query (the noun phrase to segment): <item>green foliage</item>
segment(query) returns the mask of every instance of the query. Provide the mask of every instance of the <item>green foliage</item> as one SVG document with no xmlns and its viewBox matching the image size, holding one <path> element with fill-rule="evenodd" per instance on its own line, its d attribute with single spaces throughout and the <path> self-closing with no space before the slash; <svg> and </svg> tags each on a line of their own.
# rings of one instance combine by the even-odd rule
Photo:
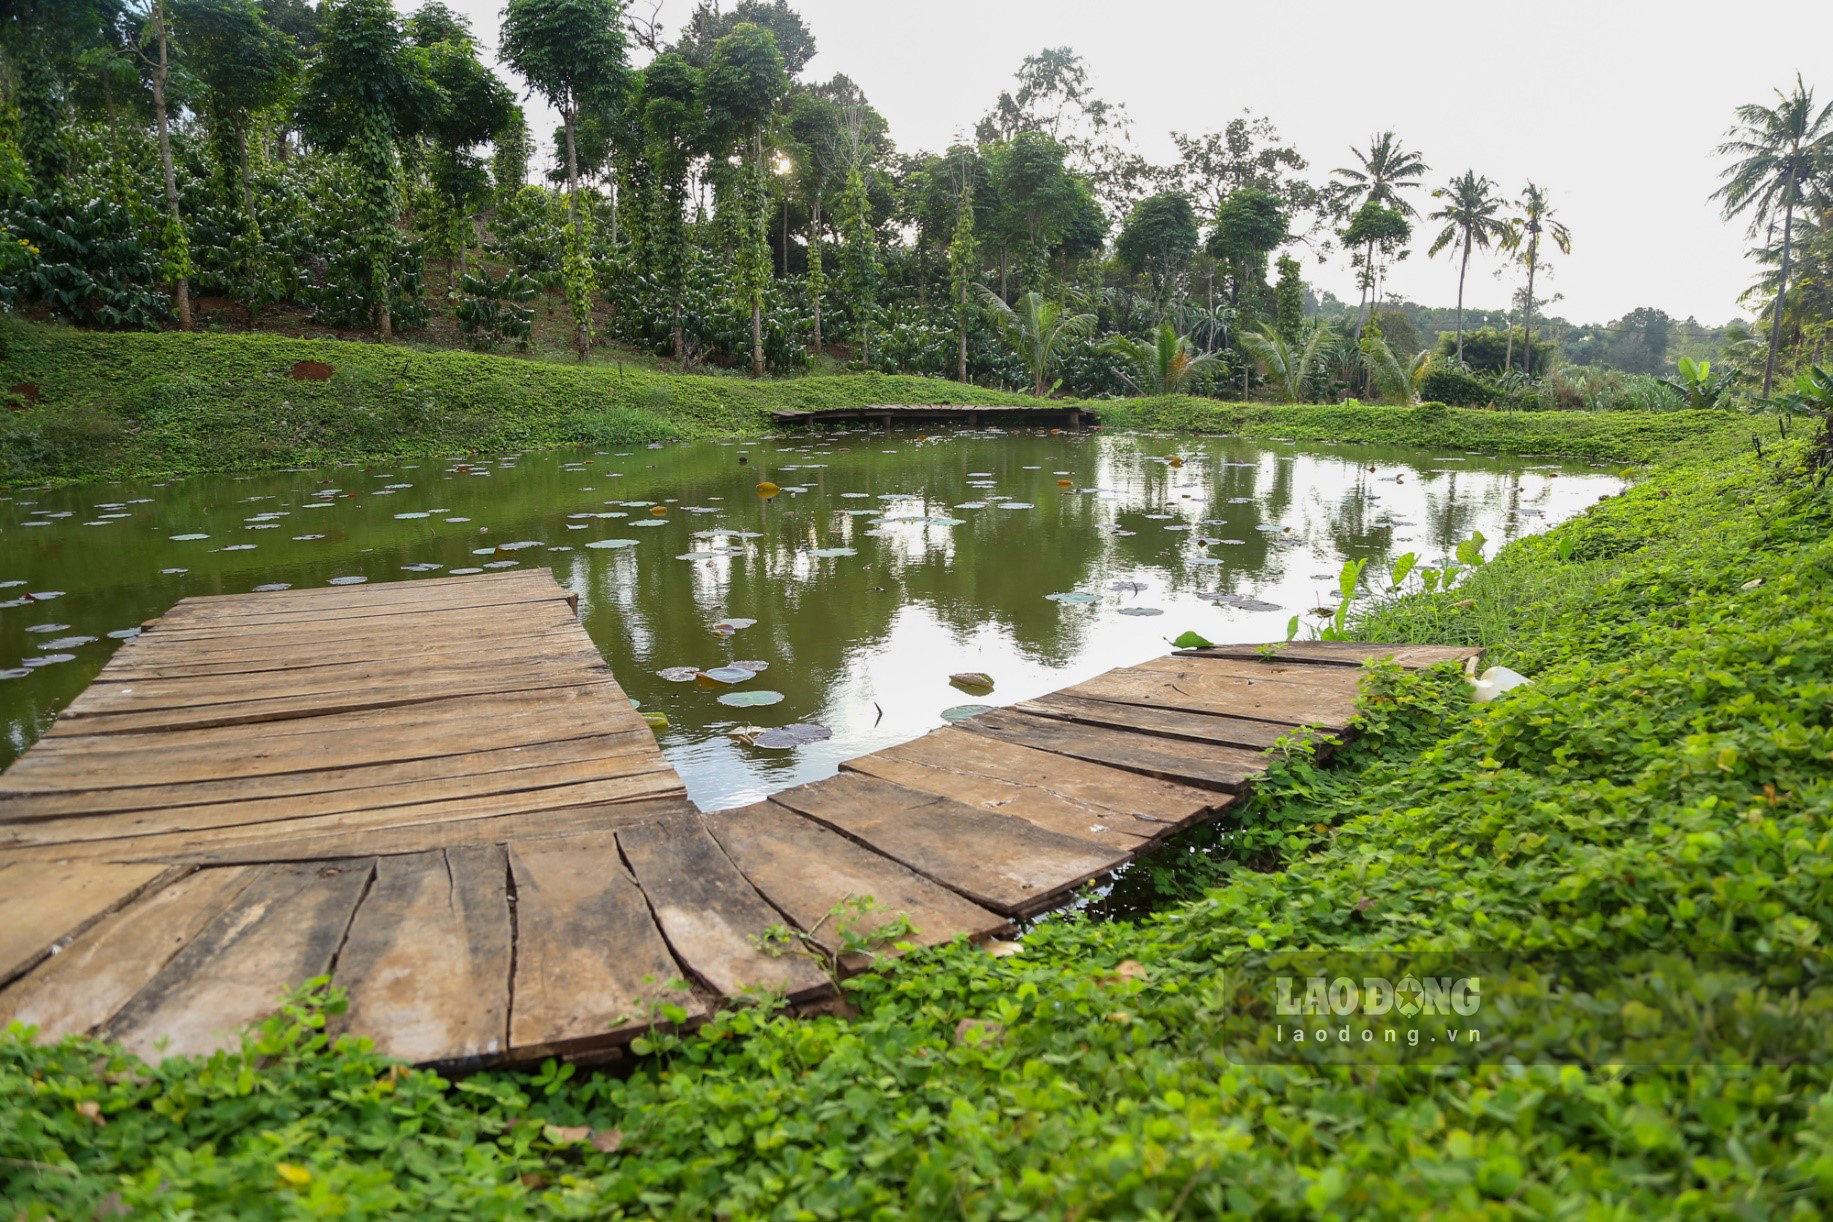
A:
<svg viewBox="0 0 1833 1222">
<path fill-rule="evenodd" d="M 1126 337 L 1114 337 L 1104 344 L 1105 349 L 1123 357 L 1132 367 L 1132 373 L 1122 375 L 1139 395 L 1158 396 L 1183 393 L 1188 384 L 1204 369 L 1220 359 L 1220 353 L 1199 353 L 1188 336 L 1180 336 L 1168 321 L 1155 329 L 1148 341 L 1142 342 Z"/>
<path fill-rule="evenodd" d="M 1305 288 L 1298 260 L 1283 255 L 1277 262 L 1278 278 L 1275 287 L 1275 331 L 1289 343 L 1299 343 L 1304 326 L 1304 302 Z"/>
<path fill-rule="evenodd" d="M 1446 362 L 1440 362 L 1427 372 L 1421 382 L 1419 392 L 1421 399 L 1428 402 L 1437 402 L 1460 407 L 1476 407 L 1494 403 L 1498 393 L 1493 385 L 1463 369 Z"/>
<path fill-rule="evenodd" d="M 1464 331 L 1463 336 L 1463 362 L 1470 369 L 1478 372 L 1503 373 L 1512 365 L 1521 366 L 1524 348 L 1529 342 L 1527 334 L 1521 326 L 1510 327 L 1508 333 L 1491 325 Z M 1555 344 L 1537 336 L 1531 339 L 1533 351 L 1533 369 L 1536 374 L 1545 373 L 1551 363 Z M 1454 335 L 1439 335 L 1433 350 L 1443 357 L 1456 357 L 1457 347 Z"/>
<path fill-rule="evenodd" d="M 1146 197 L 1133 207 L 1115 243 L 1115 256 L 1129 270 L 1148 279 L 1156 296 L 1169 293 L 1187 267 L 1198 246 L 1198 223 L 1189 197 L 1177 192 L 1166 192 Z"/>
<path fill-rule="evenodd" d="M 536 296 L 537 286 L 531 277 L 512 271 L 495 277 L 487 269 L 463 277 L 463 294 L 455 310 L 461 331 L 469 337 L 473 347 L 479 350 L 493 350 L 506 341 L 513 341 L 518 349 L 525 350 L 532 331 L 533 311 L 526 306 Z"/>
<path fill-rule="evenodd" d="M 1454 670 L 1368 672 L 1354 740 L 1323 764 L 1314 739 L 1288 740 L 1269 776 L 1211 833 L 1189 833 L 1172 855 L 1134 865 L 1122 884 L 1162 883 L 1177 903 L 1138 921 L 1051 918 L 1025 934 L 1022 953 L 997 958 L 965 944 L 915 952 L 847 982 L 854 1017 L 789 1019 L 764 1006 L 728 1010 L 691 1035 L 659 1031 L 627 1073 L 477 1073 L 458 1080 L 388 1064 L 358 1043 L 325 1036 L 339 999 L 307 993 L 229 1053 L 150 1066 L 86 1039 L 45 1048 L 0 1036 L 0 1196 L 59 1218 L 118 1212 L 669 1216 L 1417 1216 L 1423 1206 L 1455 1216 L 1820 1216 L 1832 1205 L 1826 980 L 1808 975 L 1833 894 L 1827 677 L 1833 673 L 1833 506 L 1799 475 L 1799 448 L 1770 463 L 1718 450 L 1656 476 L 1551 533 L 1512 545 L 1446 595 L 1413 595 L 1381 627 L 1456 642 L 1493 606 L 1516 607 L 1493 657 L 1535 680 L 1492 705 L 1471 705 Z M 1536 956 L 1529 1004 L 1561 997 L 1570 1022 L 1522 1036 L 1520 1064 L 1393 1070 L 1247 1063 L 1257 1049 L 1226 1034 L 1226 979 L 1288 946 L 1361 953 L 1423 947 Z M 1633 1046 L 1572 1040 L 1583 1006 L 1678 1027 L 1728 1007 L 1740 1017 L 1714 1033 L 1724 1054 L 1742 1052 L 1750 1029 L 1775 1028 L 1779 1053 L 1758 1066 L 1639 1065 Z"/>
<path fill-rule="evenodd" d="M 1680 393 L 1688 410 L 1704 410 L 1722 406 L 1728 392 L 1738 380 L 1734 370 L 1723 370 L 1714 375 L 1710 361 L 1681 357 L 1678 363 L 1676 376 L 1662 379 L 1664 383 Z"/>
<path fill-rule="evenodd" d="M 1095 328 L 1095 315 L 1088 313 L 1070 313 L 1065 303 L 1049 301 L 1035 291 L 1024 293 L 1015 305 L 1009 305 L 989 290 L 982 288 L 981 297 L 991 310 L 1008 345 L 1024 364 L 1031 378 L 1033 395 L 1041 398 L 1051 390 L 1050 377 L 1063 350 L 1074 340 L 1087 337 Z"/>
<path fill-rule="evenodd" d="M 840 204 L 839 222 L 842 238 L 840 253 L 839 286 L 860 340 L 863 360 L 869 362 L 872 317 L 876 308 L 881 275 L 877 249 L 877 236 L 872 224 L 870 203 L 859 167 L 849 168 Z"/>
</svg>

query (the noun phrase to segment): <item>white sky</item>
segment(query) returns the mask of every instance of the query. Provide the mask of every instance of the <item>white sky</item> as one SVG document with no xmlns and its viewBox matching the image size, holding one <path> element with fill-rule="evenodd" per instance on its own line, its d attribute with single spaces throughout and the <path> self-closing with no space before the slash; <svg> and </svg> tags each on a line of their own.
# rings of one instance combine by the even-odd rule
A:
<svg viewBox="0 0 1833 1222">
<path fill-rule="evenodd" d="M 1717 146 L 1740 103 L 1768 101 L 1801 70 L 1820 101 L 1833 100 L 1833 2 L 1778 0 L 1744 9 L 1684 0 L 1541 0 L 1533 6 L 1428 0 L 1386 6 L 1351 0 L 1284 3 L 1051 0 L 790 0 L 814 31 L 819 50 L 803 79 L 849 74 L 888 121 L 900 150 L 941 149 L 986 111 L 1024 57 L 1046 46 L 1070 45 L 1089 63 L 1097 94 L 1128 105 L 1139 151 L 1154 162 L 1172 159 L 1169 130 L 1216 131 L 1245 107 L 1268 116 L 1310 162 L 1313 180 L 1350 161 L 1349 146 L 1389 126 L 1427 159 L 1429 188 L 1470 167 L 1499 182 L 1512 197 L 1530 175 L 1546 189 L 1573 235 L 1573 255 L 1555 260 L 1552 313 L 1580 322 L 1605 322 L 1643 304 L 1715 324 L 1740 313 L 1736 298 L 1751 279 L 1741 224 L 1725 224 L 1708 197 L 1718 184 Z M 1425 233 L 1390 278 L 1391 293 L 1438 306 L 1454 303 L 1457 276 L 1452 258 L 1425 259 Z M 1466 296 L 1471 307 L 1502 308 L 1509 286 L 1494 276 L 1500 262 L 1473 256 Z M 494 48 L 502 0 L 448 0 L 471 16 L 481 41 Z M 1306 278 L 1351 300 L 1357 295 L 1342 259 L 1321 268 L 1308 261 Z M 693 8 L 693 0 L 666 0 L 661 13 L 672 38 Z M 557 121 L 531 101 L 531 123 L 543 142 Z"/>
</svg>

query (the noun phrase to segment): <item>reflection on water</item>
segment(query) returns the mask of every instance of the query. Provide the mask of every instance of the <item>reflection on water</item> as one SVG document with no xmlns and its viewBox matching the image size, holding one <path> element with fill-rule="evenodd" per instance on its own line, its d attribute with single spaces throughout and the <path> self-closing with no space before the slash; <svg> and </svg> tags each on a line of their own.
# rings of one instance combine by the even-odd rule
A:
<svg viewBox="0 0 1833 1222">
<path fill-rule="evenodd" d="M 0 764 L 17 757 L 94 675 L 123 635 L 186 596 L 319 586 L 345 579 L 404 581 L 482 569 L 546 565 L 579 596 L 582 620 L 630 696 L 670 719 L 661 741 L 698 803 L 729 807 L 832 772 L 838 762 L 927 732 L 952 705 L 1022 700 L 1159 653 L 1186 628 L 1219 642 L 1282 639 L 1289 615 L 1327 605 L 1343 560 L 1370 556 L 1369 580 L 1407 550 L 1432 563 L 1478 529 L 1496 546 L 1571 515 L 1619 483 L 1593 469 L 1457 453 L 1143 435 L 852 434 L 746 443 L 698 443 L 623 451 L 569 451 L 21 492 L 0 501 Z M 733 689 L 782 692 L 780 703 L 728 708 L 711 690 L 658 677 L 666 667 L 709 667 L 758 660 L 768 668 Z M 829 726 L 833 738 L 785 752 L 747 746 L 728 736 L 738 726 Z M 991 696 L 963 694 L 947 680 L 973 670 L 996 680 Z M 708 630 L 724 618 L 756 620 L 727 637 Z M 754 489 L 766 477 L 783 490 L 766 501 Z M 1222 593 L 1246 607 L 1199 597 Z"/>
</svg>

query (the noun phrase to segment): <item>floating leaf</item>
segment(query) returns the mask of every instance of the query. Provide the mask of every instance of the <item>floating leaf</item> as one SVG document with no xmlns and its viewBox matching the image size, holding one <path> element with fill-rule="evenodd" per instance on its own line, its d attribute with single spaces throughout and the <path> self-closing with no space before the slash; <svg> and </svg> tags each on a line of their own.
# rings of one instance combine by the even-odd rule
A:
<svg viewBox="0 0 1833 1222">
<path fill-rule="evenodd" d="M 772 749 L 786 749 L 832 738 L 832 731 L 819 725 L 799 723 L 763 731 L 751 739 L 752 745 Z"/>
<path fill-rule="evenodd" d="M 783 693 L 760 689 L 754 690 L 724 693 L 718 697 L 718 702 L 724 705 L 736 707 L 756 707 L 773 705 L 781 702 L 784 698 Z"/>
<path fill-rule="evenodd" d="M 171 541 L 193 541 L 207 539 L 210 535 L 202 533 L 188 533 L 178 535 L 170 536 Z"/>
<path fill-rule="evenodd" d="M 1124 580 L 1110 583 L 1109 589 L 1118 592 L 1126 593 L 1141 592 L 1149 588 L 1145 583 Z"/>
<path fill-rule="evenodd" d="M 991 676 L 983 672 L 964 672 L 951 675 L 949 681 L 952 685 L 975 694 L 983 694 L 992 690 L 995 685 Z"/>
<path fill-rule="evenodd" d="M 747 670 L 753 673 L 761 673 L 769 668 L 769 662 L 758 660 L 738 660 L 729 664 L 734 668 Z"/>
<path fill-rule="evenodd" d="M 1049 600 L 1058 602 L 1062 604 L 1086 604 L 1096 602 L 1098 596 L 1092 593 L 1073 591 L 1074 592 L 1056 593 L 1044 596 Z"/>
<path fill-rule="evenodd" d="M 756 484 L 755 489 L 756 494 L 762 499 L 767 500 L 774 498 L 781 492 L 780 486 L 768 480 L 763 480 Z"/>
<path fill-rule="evenodd" d="M 1034 507 L 1033 503 L 1007 500 L 997 502 L 997 507 L 1003 509 L 1016 510 L 1029 509 Z"/>
<path fill-rule="evenodd" d="M 857 555 L 856 550 L 848 547 L 830 547 L 814 549 L 808 553 L 811 557 L 820 558 L 837 558 Z"/>
<path fill-rule="evenodd" d="M 1213 647 L 1213 643 L 1194 631 L 1186 631 L 1172 642 L 1175 647 L 1183 649 L 1192 649 Z"/>
<path fill-rule="evenodd" d="M 748 628 L 758 623 L 754 618 L 730 617 L 712 625 L 711 630 L 717 633 L 727 634 Z"/>
<path fill-rule="evenodd" d="M 668 512 L 668 507 L 665 505 L 655 505 L 650 507 L 649 513 L 654 516 L 665 516 Z"/>
<path fill-rule="evenodd" d="M 367 576 L 342 576 L 329 579 L 329 584 L 340 586 L 362 584 L 368 581 Z"/>
<path fill-rule="evenodd" d="M 983 704 L 963 704 L 943 710 L 940 716 L 947 722 L 957 722 L 971 718 L 985 712 L 993 711 L 994 706 Z"/>
<path fill-rule="evenodd" d="M 18 668 L 0 669 L 0 680 L 7 680 L 25 677 L 31 673 L 31 669 L 23 667 Z"/>
<path fill-rule="evenodd" d="M 660 677 L 671 682 L 689 682 L 695 680 L 700 673 L 700 669 L 696 667 L 669 667 L 655 673 Z"/>
<path fill-rule="evenodd" d="M 1163 609 L 1147 607 L 1127 607 L 1118 609 L 1118 614 L 1129 616 L 1145 617 L 1158 616 L 1164 614 Z"/>
<path fill-rule="evenodd" d="M 280 592 L 292 588 L 291 583 L 267 583 L 254 587 L 254 592 Z"/>
<path fill-rule="evenodd" d="M 639 541 L 634 539 L 614 538 L 595 541 L 585 544 L 586 548 L 610 550 L 637 546 Z"/>
<path fill-rule="evenodd" d="M 659 732 L 669 728 L 669 720 L 664 713 L 657 711 L 641 711 L 640 715 L 646 724 L 654 731 Z"/>
<path fill-rule="evenodd" d="M 695 677 L 704 684 L 715 684 L 732 685 L 748 681 L 754 677 L 755 672 L 746 669 L 734 667 L 719 667 L 699 672 Z"/>
</svg>

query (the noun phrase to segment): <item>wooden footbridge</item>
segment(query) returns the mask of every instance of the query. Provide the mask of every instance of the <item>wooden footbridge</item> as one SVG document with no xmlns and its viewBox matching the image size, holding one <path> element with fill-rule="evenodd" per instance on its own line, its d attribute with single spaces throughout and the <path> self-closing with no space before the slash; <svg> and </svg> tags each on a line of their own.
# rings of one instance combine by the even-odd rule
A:
<svg viewBox="0 0 1833 1222">
<path fill-rule="evenodd" d="M 780 409 L 773 412 L 773 420 L 779 425 L 858 424 L 877 425 L 888 431 L 897 423 L 938 423 L 970 428 L 993 424 L 1026 428 L 1049 427 L 1079 429 L 1095 419 L 1095 413 L 1079 407 L 1047 402 L 1035 406 L 989 405 L 928 405 L 884 404 L 832 409 Z"/>
<path fill-rule="evenodd" d="M 575 617 L 572 597 L 545 571 L 183 601 L 120 651 L 42 738 L 0 778 L 0 1019 L 39 1027 L 41 1038 L 95 1032 L 144 1054 L 205 1052 L 228 1043 L 302 981 L 327 975 L 350 996 L 341 1024 L 407 1061 L 462 1066 L 610 1053 L 671 1013 L 696 1022 L 717 1006 L 765 995 L 816 1008 L 835 993 L 818 957 L 769 945 L 789 929 L 834 952 L 847 902 L 872 897 L 863 921 L 907 920 L 919 945 L 999 934 L 1195 821 L 1216 816 L 1267 763 L 1265 749 L 1301 723 L 1342 734 L 1354 711 L 1361 661 L 1378 653 L 1418 667 L 1474 651 L 1307 643 L 1267 660 L 1253 646 L 1184 651 L 967 721 L 844 765 L 840 773 L 739 810 L 699 813 Z"/>
</svg>

